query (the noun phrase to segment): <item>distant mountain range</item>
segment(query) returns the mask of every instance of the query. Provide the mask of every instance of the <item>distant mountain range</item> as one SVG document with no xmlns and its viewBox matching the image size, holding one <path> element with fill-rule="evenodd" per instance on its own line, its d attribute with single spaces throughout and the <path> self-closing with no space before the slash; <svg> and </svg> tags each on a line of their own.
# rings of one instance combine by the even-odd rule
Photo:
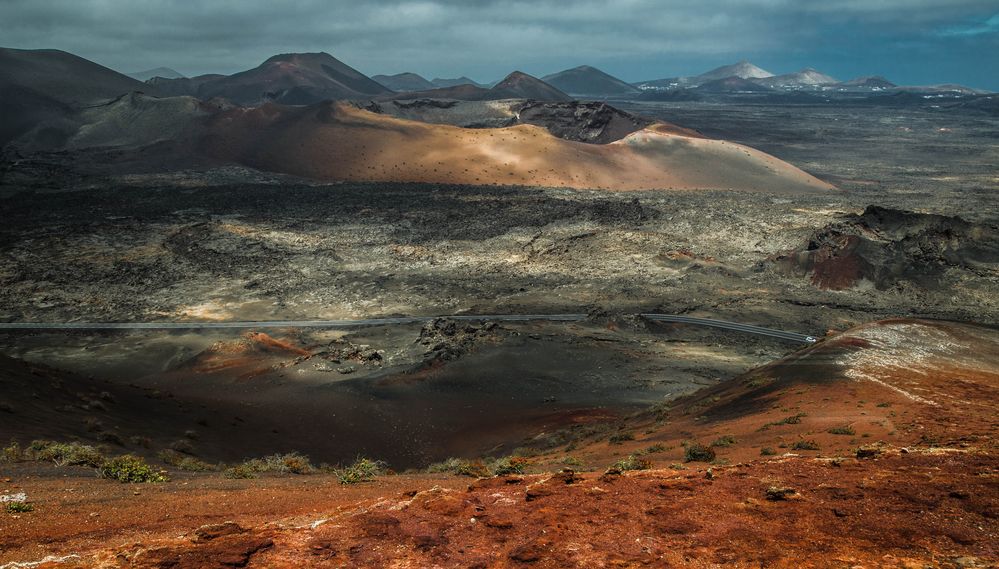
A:
<svg viewBox="0 0 999 569">
<path fill-rule="evenodd" d="M 126 73 L 128 76 L 139 81 L 146 81 L 155 77 L 160 77 L 168 79 L 178 79 L 186 77 L 179 72 L 167 67 L 157 67 L 157 68 L 136 72 Z"/>
<path fill-rule="evenodd" d="M 860 104 L 899 106 L 932 105 L 940 109 L 940 99 L 955 99 L 945 104 L 995 114 L 995 99 L 971 101 L 984 93 L 961 85 L 899 86 L 878 75 L 841 81 L 811 68 L 777 76 L 744 60 L 691 77 L 672 78 L 629 84 L 591 66 L 580 66 L 538 78 L 516 70 L 489 88 L 466 77 L 428 80 L 414 73 L 376 76 L 376 81 L 327 53 L 294 53 L 275 55 L 256 67 L 232 75 L 210 74 L 186 78 L 168 68 L 159 68 L 135 74 L 154 76 L 142 82 L 77 56 L 57 50 L 0 49 L 0 145 L 22 136 L 41 124 L 56 125 L 91 105 L 107 103 L 129 93 L 142 92 L 152 97 L 189 96 L 216 106 L 236 105 L 250 107 L 268 103 L 308 105 L 327 100 L 380 101 L 430 99 L 477 101 L 524 99 L 558 102 L 581 98 L 671 101 L 692 101 L 722 97 L 753 97 L 773 103 L 814 103 L 834 96 Z M 54 137 L 59 128 L 38 129 L 36 136 Z"/>
<path fill-rule="evenodd" d="M 405 72 L 392 75 L 373 75 L 372 79 L 382 85 L 394 91 L 420 91 L 434 89 L 436 85 L 416 73 Z"/>
<path fill-rule="evenodd" d="M 491 87 L 487 88 L 477 84 L 461 83 L 453 86 L 421 91 L 405 91 L 389 95 L 378 97 L 379 100 L 400 99 L 417 99 L 428 98 L 473 101 L 512 99 L 532 99 L 542 101 L 572 101 L 573 97 L 540 79 L 519 71 L 514 71 Z"/>
</svg>

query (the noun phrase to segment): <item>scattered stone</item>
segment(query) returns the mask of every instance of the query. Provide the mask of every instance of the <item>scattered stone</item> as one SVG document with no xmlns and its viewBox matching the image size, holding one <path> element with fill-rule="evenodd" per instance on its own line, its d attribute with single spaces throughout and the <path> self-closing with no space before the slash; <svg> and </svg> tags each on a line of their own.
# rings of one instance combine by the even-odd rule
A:
<svg viewBox="0 0 999 569">
<path fill-rule="evenodd" d="M 767 488 L 765 492 L 767 499 L 771 501 L 784 501 L 797 494 L 795 489 L 787 487 L 770 486 L 772 487 Z"/>
<path fill-rule="evenodd" d="M 224 536 L 247 532 L 248 531 L 235 522 L 231 521 L 227 521 L 222 523 L 205 525 L 200 527 L 195 530 L 196 542 L 209 541 Z"/>
</svg>

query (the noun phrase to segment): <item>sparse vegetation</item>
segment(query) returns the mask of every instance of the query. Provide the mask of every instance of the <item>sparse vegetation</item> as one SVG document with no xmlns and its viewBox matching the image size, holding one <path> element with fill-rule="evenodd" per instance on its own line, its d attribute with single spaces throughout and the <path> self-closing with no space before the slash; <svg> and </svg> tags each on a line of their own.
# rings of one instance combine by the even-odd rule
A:
<svg viewBox="0 0 999 569">
<path fill-rule="evenodd" d="M 760 455 L 763 456 L 770 456 L 778 454 L 774 451 L 776 450 L 771 447 L 763 447 L 760 451 Z"/>
<path fill-rule="evenodd" d="M 810 451 L 819 450 L 819 446 L 817 442 L 813 440 L 800 440 L 795 442 L 792 446 L 792 450 L 808 450 Z"/>
<path fill-rule="evenodd" d="M 732 435 L 723 435 L 714 441 L 710 446 L 719 447 L 726 447 L 731 446 L 737 442 L 736 438 Z"/>
<path fill-rule="evenodd" d="M 77 465 L 99 467 L 105 462 L 105 457 L 101 451 L 95 447 L 76 442 L 66 443 L 58 443 L 46 440 L 35 440 L 24 450 L 23 457 L 27 460 L 52 462 L 58 466 L 71 465 Z"/>
<path fill-rule="evenodd" d="M 687 442 L 684 444 L 685 448 L 684 458 L 685 462 L 712 462 L 716 457 L 716 453 L 711 447 L 695 442 Z"/>
<path fill-rule="evenodd" d="M 840 435 L 855 435 L 855 431 L 852 426 L 846 425 L 848 426 L 843 426 L 830 428 L 827 432 L 831 434 Z"/>
<path fill-rule="evenodd" d="M 585 463 L 580 459 L 576 457 L 572 456 L 566 456 L 561 460 L 562 465 L 579 470 L 585 468 Z"/>
<path fill-rule="evenodd" d="M 656 444 L 648 447 L 639 452 L 642 454 L 655 454 L 665 452 L 671 448 L 666 446 L 662 444 Z"/>
<path fill-rule="evenodd" d="M 256 472 L 250 466 L 245 463 L 242 463 L 225 469 L 223 472 L 223 477 L 231 479 L 252 479 L 257 478 Z"/>
<path fill-rule="evenodd" d="M 12 514 L 26 513 L 34 511 L 34 506 L 29 503 L 21 501 L 13 501 L 11 502 L 7 502 L 5 508 L 7 513 Z"/>
<path fill-rule="evenodd" d="M 800 424 L 803 417 L 807 416 L 807 414 L 803 412 L 798 412 L 800 413 L 788 416 L 778 421 L 766 423 L 758 431 L 765 431 L 774 426 L 797 424 Z"/>
<path fill-rule="evenodd" d="M 489 475 L 489 471 L 481 460 L 470 460 L 452 457 L 444 461 L 430 465 L 426 470 L 431 473 L 447 473 L 460 476 L 479 477 L 485 477 Z"/>
<path fill-rule="evenodd" d="M 308 457 L 296 452 L 281 454 L 275 454 L 259 458 L 250 459 L 243 462 L 240 466 L 255 474 L 269 472 L 277 473 L 306 474 L 311 474 L 316 470 Z"/>
<path fill-rule="evenodd" d="M 13 463 L 21 461 L 23 458 L 23 452 L 18 442 L 16 441 L 11 441 L 11 443 L 0 452 L 0 463 Z"/>
<path fill-rule="evenodd" d="M 158 453 L 158 458 L 165 463 L 181 470 L 193 472 L 205 472 L 217 470 L 216 466 L 191 456 L 184 455 L 172 450 L 168 449 Z"/>
<path fill-rule="evenodd" d="M 633 433 L 623 432 L 612 434 L 607 441 L 611 444 L 622 444 L 623 442 L 635 440 Z"/>
<path fill-rule="evenodd" d="M 500 476 L 515 474 L 523 474 L 528 461 L 521 457 L 510 456 L 500 458 L 490 464 L 489 467 L 493 475 Z"/>
<path fill-rule="evenodd" d="M 347 467 L 334 469 L 333 471 L 341 483 L 345 485 L 371 481 L 378 475 L 384 473 L 385 469 L 385 464 L 380 461 L 376 461 L 363 457 L 359 457 L 356 461 Z"/>
<path fill-rule="evenodd" d="M 631 454 L 631 455 L 614 463 L 608 471 L 609 472 L 615 471 L 620 472 L 628 471 L 645 470 L 651 468 L 652 462 L 635 454 Z"/>
<path fill-rule="evenodd" d="M 125 483 L 156 483 L 168 481 L 164 473 L 154 470 L 140 457 L 134 455 L 126 454 L 106 460 L 99 468 L 99 475 L 103 478 L 114 480 Z"/>
</svg>

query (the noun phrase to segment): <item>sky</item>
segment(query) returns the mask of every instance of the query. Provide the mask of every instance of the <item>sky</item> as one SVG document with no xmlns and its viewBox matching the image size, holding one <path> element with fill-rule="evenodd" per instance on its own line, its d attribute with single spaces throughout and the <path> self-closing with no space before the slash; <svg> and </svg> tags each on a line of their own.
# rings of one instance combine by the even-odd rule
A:
<svg viewBox="0 0 999 569">
<path fill-rule="evenodd" d="M 0 47 L 63 49 L 125 73 L 166 66 L 189 76 L 204 73 L 231 73 L 251 68 L 277 53 L 325 51 L 368 75 L 413 71 L 429 78 L 467 76 L 483 82 L 498 79 L 515 69 L 539 76 L 584 64 L 592 65 L 630 82 L 698 73 L 745 58 L 778 75 L 811 66 L 842 80 L 864 75 L 882 75 L 901 85 L 955 83 L 999 91 L 999 0 L 480 0 L 0 0 Z"/>
</svg>

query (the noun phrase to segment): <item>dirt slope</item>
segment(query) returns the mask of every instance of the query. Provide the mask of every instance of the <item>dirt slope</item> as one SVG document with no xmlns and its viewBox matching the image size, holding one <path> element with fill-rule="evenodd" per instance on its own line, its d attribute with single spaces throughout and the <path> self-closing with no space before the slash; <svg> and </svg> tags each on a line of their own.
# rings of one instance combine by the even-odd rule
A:
<svg viewBox="0 0 999 569">
<path fill-rule="evenodd" d="M 831 186 L 773 157 L 736 144 L 675 134 L 654 125 L 605 146 L 559 140 L 540 127 L 525 125 L 489 130 L 465 129 L 400 120 L 371 113 L 344 104 L 324 103 L 306 108 L 263 107 L 252 109 L 233 109 L 214 116 L 208 125 L 202 148 L 204 154 L 220 160 L 317 179 L 458 183 L 463 184 L 515 184 L 620 190 L 705 188 L 790 191 L 823 191 Z"/>
<path fill-rule="evenodd" d="M 628 423 L 623 431 L 635 433 L 638 440 L 611 446 L 605 442 L 581 443 L 578 455 L 590 461 L 606 460 L 611 456 L 661 444 L 672 449 L 656 457 L 658 461 L 683 461 L 683 442 L 694 441 L 707 445 L 723 440 L 711 449 L 717 456 L 735 462 L 758 458 L 765 447 L 777 455 L 789 452 L 811 456 L 849 455 L 856 446 L 881 440 L 900 445 L 973 443 L 991 445 L 998 428 L 990 402 L 999 396 L 999 330 L 954 323 L 901 319 L 870 323 L 842 333 L 784 359 L 652 411 Z M 815 449 L 801 447 L 803 442 L 814 442 Z M 733 442 L 722 441 L 731 435 Z"/>
<path fill-rule="evenodd" d="M 11 538 L 0 560 L 61 559 L 47 567 L 478 567 L 491 568 L 536 567 L 991 567 L 999 560 L 999 500 L 993 402 L 999 393 L 999 331 L 955 323 L 896 320 L 863 325 L 751 373 L 700 392 L 667 409 L 656 409 L 627 423 L 637 439 L 617 445 L 576 440 L 571 462 L 561 453 L 528 458 L 528 467 L 548 472 L 473 480 L 416 475 L 387 476 L 370 485 L 344 489 L 325 476 L 232 481 L 186 475 L 162 486 L 128 487 L 85 477 L 51 478 L 27 467 L 8 469 L 7 491 L 27 491 L 36 501 L 36 512 L 1 519 L 0 533 Z M 678 440 L 707 441 L 725 435 L 731 440 L 711 445 L 718 458 L 712 463 L 684 461 Z M 603 468 L 629 452 L 652 469 L 636 471 Z M 777 456 L 759 456 L 762 445 L 776 449 Z M 814 445 L 794 448 L 802 440 Z"/>
</svg>

